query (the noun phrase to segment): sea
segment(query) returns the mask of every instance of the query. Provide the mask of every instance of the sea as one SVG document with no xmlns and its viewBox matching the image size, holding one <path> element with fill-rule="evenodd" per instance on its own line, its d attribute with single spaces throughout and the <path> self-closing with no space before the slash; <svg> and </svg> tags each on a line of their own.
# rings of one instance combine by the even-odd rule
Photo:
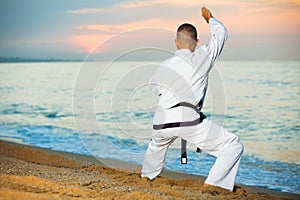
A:
<svg viewBox="0 0 300 200">
<path fill-rule="evenodd" d="M 147 85 L 148 80 L 155 69 L 156 63 L 151 61 L 144 62 L 122 61 L 118 62 L 39 62 L 17 63 L 0 63 L 0 139 L 61 151 L 93 156 L 105 163 L 101 158 L 118 160 L 141 164 L 151 136 L 152 119 L 158 98 Z M 218 61 L 212 70 L 209 79 L 209 86 L 203 111 L 206 116 L 220 124 L 239 137 L 245 148 L 236 180 L 237 184 L 256 186 L 287 192 L 300 194 L 300 61 Z M 206 176 L 216 159 L 204 152 L 197 154 L 195 146 L 188 144 L 187 157 L 188 163 L 184 166 L 180 161 L 180 138 L 169 147 L 165 163 L 166 169 L 184 172 L 190 174 Z"/>
</svg>

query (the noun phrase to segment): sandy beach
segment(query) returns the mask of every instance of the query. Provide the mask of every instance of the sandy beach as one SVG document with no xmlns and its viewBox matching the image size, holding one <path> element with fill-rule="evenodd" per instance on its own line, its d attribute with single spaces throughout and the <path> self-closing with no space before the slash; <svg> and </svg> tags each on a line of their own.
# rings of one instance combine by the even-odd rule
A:
<svg viewBox="0 0 300 200">
<path fill-rule="evenodd" d="M 29 199 L 33 200 L 38 199 L 299 199 L 300 195 L 287 193 L 256 187 L 236 186 L 235 191 L 232 192 L 215 187 L 202 187 L 203 183 L 204 177 L 190 175 L 182 173 L 169 171 L 165 170 L 160 177 L 152 181 L 145 178 L 140 178 L 140 166 L 125 162 L 104 160 L 111 165 L 108 167 L 95 158 L 87 156 L 55 151 L 8 142 L 0 141 L 0 151 L 1 155 L 0 170 L 0 199 Z"/>
</svg>

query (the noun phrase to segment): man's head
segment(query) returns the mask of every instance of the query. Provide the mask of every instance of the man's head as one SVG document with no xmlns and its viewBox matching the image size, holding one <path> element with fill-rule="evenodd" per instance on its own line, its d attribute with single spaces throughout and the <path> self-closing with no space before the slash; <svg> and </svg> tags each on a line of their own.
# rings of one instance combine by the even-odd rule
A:
<svg viewBox="0 0 300 200">
<path fill-rule="evenodd" d="M 196 28 L 192 25 L 188 23 L 183 23 L 185 24 L 180 25 L 177 30 L 177 38 L 175 39 L 175 43 L 178 49 L 189 49 L 193 52 L 195 49 L 199 41 L 197 38 L 197 32 Z"/>
</svg>

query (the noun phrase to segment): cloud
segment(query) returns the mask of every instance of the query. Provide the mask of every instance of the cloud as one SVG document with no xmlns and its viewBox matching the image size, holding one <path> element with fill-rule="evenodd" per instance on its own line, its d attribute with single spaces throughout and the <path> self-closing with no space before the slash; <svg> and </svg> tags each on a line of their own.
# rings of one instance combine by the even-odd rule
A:
<svg viewBox="0 0 300 200">
<path fill-rule="evenodd" d="M 158 37 L 159 29 L 162 34 L 169 33 L 173 33 L 168 35 L 171 44 L 175 37 L 175 31 L 172 29 L 167 29 L 166 24 L 167 23 L 176 27 L 177 21 L 172 20 L 164 21 L 153 19 L 149 20 L 142 20 L 128 23 L 113 25 L 101 24 L 97 24 L 83 25 L 74 27 L 75 29 L 80 30 L 84 30 L 87 34 L 77 34 L 72 37 L 73 44 L 80 46 L 83 51 L 89 52 L 96 47 L 96 46 L 110 38 L 117 38 L 119 42 L 110 42 L 110 45 L 106 45 L 105 48 L 98 49 L 98 51 L 109 51 L 118 49 L 117 43 L 122 44 L 126 43 L 127 44 L 122 46 L 134 46 L 140 43 L 140 41 L 147 41 L 151 40 L 154 44 L 156 39 L 158 43 L 166 40 L 166 37 Z M 151 32 L 156 35 L 152 35 L 146 30 L 151 30 L 153 29 L 157 30 Z M 89 33 L 89 31 L 93 31 L 93 33 Z M 94 34 L 96 30 L 97 34 Z M 141 35 L 137 35 L 138 32 Z M 135 35 L 131 34 L 135 33 Z"/>
<path fill-rule="evenodd" d="M 117 3 L 107 8 L 82 9 L 72 12 L 80 16 L 87 14 L 92 14 L 95 16 L 89 18 L 95 18 L 101 23 L 80 24 L 73 27 L 75 31 L 73 38 L 74 43 L 87 51 L 93 49 L 98 43 L 123 32 L 146 27 L 158 27 L 174 30 L 183 22 L 189 22 L 196 25 L 200 34 L 200 39 L 203 44 L 207 42 L 209 30 L 207 24 L 201 19 L 200 6 L 199 1 L 191 1 L 157 0 L 145 1 L 141 1 L 121 3 Z M 288 33 L 299 33 L 299 20 L 290 20 L 300 18 L 299 14 L 292 5 L 298 4 L 294 2 L 288 3 L 279 0 L 271 2 L 263 0 L 245 1 L 232 0 L 220 3 L 205 0 L 200 2 L 213 10 L 213 14 L 218 18 L 228 27 L 230 36 L 229 41 L 229 48 L 231 44 L 241 47 L 245 45 L 248 47 L 263 42 L 264 45 L 269 45 L 273 46 L 280 43 L 278 35 L 283 35 L 282 41 L 286 41 L 291 44 L 293 39 L 295 45 L 300 41 L 294 41 L 296 37 L 289 37 Z M 147 38 L 144 34 L 143 37 L 139 37 L 140 40 Z M 277 36 L 272 38 L 276 32 Z M 132 42 L 137 42 L 134 38 Z M 283 10 L 278 12 L 281 8 Z"/>
<path fill-rule="evenodd" d="M 152 6 L 157 6 L 164 5 L 180 7 L 180 8 L 185 9 L 189 7 L 193 7 L 197 6 L 200 8 L 203 6 L 215 6 L 228 5 L 232 5 L 233 2 L 237 2 L 234 0 L 227 0 L 226 3 L 217 1 L 205 0 L 200 1 L 198 0 L 190 0 L 186 1 L 178 0 L 145 0 L 143 1 L 137 1 L 131 2 L 121 3 L 118 5 L 122 8 L 126 8 L 128 9 L 145 7 Z"/>
<path fill-rule="evenodd" d="M 154 7 L 159 8 L 159 6 L 168 6 L 180 8 L 187 7 L 194 7 L 198 5 L 199 5 L 199 1 L 195 0 L 184 1 L 178 0 L 145 0 L 143 1 L 138 1 L 124 2 L 126 3 L 121 2 L 113 5 L 111 7 L 103 8 L 102 7 L 98 8 L 85 8 L 72 10 L 68 10 L 67 13 L 70 14 L 89 14 L 104 13 L 108 13 L 120 11 L 126 9 L 133 11 L 132 9 Z"/>
<path fill-rule="evenodd" d="M 111 8 L 85 8 L 73 10 L 68 10 L 67 13 L 72 14 L 87 14 L 102 13 L 107 13 L 111 12 L 115 10 L 115 7 Z"/>
<path fill-rule="evenodd" d="M 54 0 L 50 3 L 31 0 L 27 2 L 20 3 L 16 0 L 7 1 L 7 6 L 1 14 L 0 24 L 1 30 L 2 52 L 6 52 L 7 47 L 10 46 L 16 50 L 22 45 L 14 45 L 14 41 L 22 41 L 21 44 L 30 51 L 30 49 L 40 49 L 44 48 L 45 53 L 48 49 L 55 49 L 55 45 L 58 51 L 69 49 L 69 51 L 79 52 L 88 52 L 100 42 L 124 32 L 147 27 L 152 27 L 165 28 L 174 31 L 181 23 L 188 22 L 193 24 L 197 27 L 202 43 L 206 42 L 209 35 L 209 27 L 201 16 L 201 7 L 205 6 L 211 9 L 215 17 L 219 19 L 225 24 L 229 31 L 229 44 L 227 47 L 231 48 L 232 43 L 234 47 L 253 46 L 263 43 L 263 45 L 276 46 L 281 48 L 282 44 L 289 44 L 293 46 L 300 45 L 299 37 L 300 27 L 300 0 L 230 0 L 226 1 L 196 0 L 190 0 L 186 1 L 178 0 L 129 0 L 123 1 L 119 0 L 103 1 L 75 1 L 71 3 L 65 0 Z M 151 35 L 144 34 L 140 37 L 130 38 L 132 43 L 151 38 Z M 173 46 L 173 35 L 170 35 L 170 42 Z M 154 39 L 163 42 L 161 38 L 157 37 Z"/>
<path fill-rule="evenodd" d="M 229 0 L 221 2 L 220 1 L 202 0 L 203 1 L 193 0 L 186 1 L 178 0 L 145 0 L 143 1 L 136 1 L 117 4 L 119 5 L 117 7 L 129 9 L 146 7 L 153 6 L 158 6 L 162 5 L 175 6 L 185 9 L 185 8 L 199 6 L 199 8 L 203 6 L 210 7 L 221 7 L 223 6 L 228 9 L 230 5 L 231 6 L 238 6 L 246 11 L 253 12 L 276 12 L 283 11 L 286 9 L 290 9 L 299 10 L 300 2 L 299 0 L 275 0 L 271 1 L 267 0 L 253 0 L 245 1 L 237 0 Z"/>
<path fill-rule="evenodd" d="M 183 1 L 179 0 L 145 0 L 143 1 L 138 1 L 124 2 L 126 3 L 121 2 L 106 8 L 87 8 L 71 10 L 68 10 L 67 13 L 74 14 L 91 14 L 95 13 L 112 12 L 121 9 L 131 9 L 147 7 L 152 6 L 167 5 L 172 6 L 189 7 L 194 6 L 199 4 L 200 3 L 196 0 Z"/>
<path fill-rule="evenodd" d="M 78 30 L 82 30 L 87 32 L 92 31 L 93 31 L 104 34 L 116 34 L 121 32 L 125 29 L 122 28 L 122 25 L 116 25 L 98 24 L 87 24 L 89 25 L 84 25 L 74 26 L 74 29 Z"/>
<path fill-rule="evenodd" d="M 69 10 L 68 14 L 81 14 L 79 15 L 91 14 L 89 20 L 98 21 L 99 24 L 105 24 L 113 26 L 117 24 L 125 24 L 144 20 L 155 19 L 159 21 L 165 22 L 165 26 L 169 20 L 177 20 L 179 25 L 180 21 L 199 22 L 201 19 L 201 15 L 200 8 L 204 5 L 211 9 L 215 16 L 228 24 L 233 25 L 233 30 L 241 32 L 243 29 L 248 31 L 257 27 L 269 26 L 269 18 L 281 21 L 286 20 L 290 17 L 300 17 L 298 13 L 300 3 L 296 1 L 277 0 L 273 1 L 261 0 L 244 1 L 236 0 L 231 0 L 224 2 L 213 1 L 205 0 L 201 1 L 195 0 L 184 1 L 180 0 L 143 0 L 141 1 L 137 1 L 121 2 L 113 4 L 109 7 L 105 8 L 87 8 L 75 10 Z M 80 26 L 86 25 L 87 29 L 101 30 L 104 27 L 96 28 L 92 25 L 88 27 L 87 24 L 82 23 Z M 280 27 L 283 24 L 280 24 L 276 27 Z M 148 26 L 146 22 L 144 26 Z M 172 28 L 168 24 L 168 28 Z M 277 30 L 274 27 L 272 30 Z M 105 31 L 108 28 L 104 28 Z M 276 25 L 272 24 L 273 27 Z"/>
<path fill-rule="evenodd" d="M 84 9 L 68 10 L 67 13 L 72 14 L 86 14 L 97 13 L 108 12 L 112 11 L 112 9 L 106 8 L 84 8 Z"/>
<path fill-rule="evenodd" d="M 74 36 L 72 40 L 74 44 L 82 46 L 81 50 L 88 53 L 92 60 L 109 60 L 116 59 L 120 57 L 127 58 L 149 59 L 150 57 L 155 58 L 161 58 L 167 55 L 169 56 L 172 55 L 175 50 L 175 46 L 174 41 L 175 32 L 171 30 L 164 29 L 158 28 L 142 28 L 120 33 L 120 34 L 109 37 L 108 35 L 78 35 Z"/>
<path fill-rule="evenodd" d="M 172 25 L 176 25 L 178 23 L 176 20 L 172 20 L 172 19 L 161 21 L 163 20 L 155 19 L 147 19 L 145 20 L 139 20 L 131 22 L 126 23 L 114 24 L 111 25 L 107 24 L 92 24 L 76 26 L 73 28 L 80 30 L 82 29 L 87 30 L 95 30 L 103 32 L 116 34 L 122 32 L 122 31 L 126 31 L 134 29 L 149 27 L 157 27 L 166 28 L 166 24 Z"/>
<path fill-rule="evenodd" d="M 145 7 L 156 5 L 158 4 L 158 1 L 156 0 L 150 0 L 152 1 L 148 0 L 150 1 L 145 1 L 129 2 L 119 4 L 119 6 L 120 8 L 131 9 Z"/>
</svg>

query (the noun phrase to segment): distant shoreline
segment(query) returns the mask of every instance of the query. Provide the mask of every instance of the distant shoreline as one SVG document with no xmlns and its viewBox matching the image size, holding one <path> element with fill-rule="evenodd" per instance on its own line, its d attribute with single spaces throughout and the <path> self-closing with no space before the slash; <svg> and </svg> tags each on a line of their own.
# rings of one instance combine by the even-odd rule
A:
<svg viewBox="0 0 300 200">
<path fill-rule="evenodd" d="M 80 59 L 74 59 L 54 58 L 34 58 L 14 57 L 1 57 L 0 55 L 0 63 L 28 63 L 51 62 L 82 62 L 86 61 L 86 58 Z M 233 60 L 229 59 L 224 59 L 220 58 L 218 62 L 263 62 L 261 63 L 270 62 L 300 62 L 300 60 L 275 60 L 277 59 L 271 60 L 259 60 L 261 59 L 255 60 L 241 60 L 237 59 Z M 147 62 L 147 61 L 151 62 L 154 61 L 159 62 L 164 60 L 163 58 L 161 59 L 141 58 L 143 59 L 129 59 L 121 60 L 121 62 L 138 62 L 143 61 Z M 95 60 L 88 59 L 87 61 L 90 62 L 108 62 L 112 61 L 113 58 L 108 57 L 107 59 Z"/>
<path fill-rule="evenodd" d="M 27 63 L 44 62 L 81 62 L 84 60 L 80 59 L 70 59 L 52 58 L 29 58 L 11 57 L 0 57 L 0 63 Z"/>
</svg>

